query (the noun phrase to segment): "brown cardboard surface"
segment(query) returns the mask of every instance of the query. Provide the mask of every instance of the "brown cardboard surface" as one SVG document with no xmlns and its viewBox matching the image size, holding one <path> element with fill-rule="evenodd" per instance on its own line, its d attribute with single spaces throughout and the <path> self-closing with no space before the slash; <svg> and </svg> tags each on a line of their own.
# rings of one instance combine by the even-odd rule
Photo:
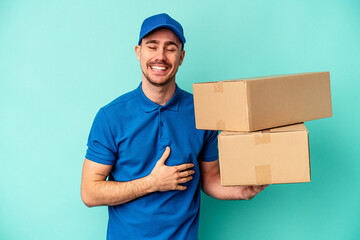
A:
<svg viewBox="0 0 360 240">
<path fill-rule="evenodd" d="M 246 93 L 245 82 L 229 82 L 225 83 L 219 82 L 215 82 L 211 84 L 203 84 L 200 88 L 194 87 L 193 91 L 195 100 L 196 97 L 201 97 L 196 102 L 195 106 L 196 122 L 202 123 L 201 125 L 203 129 L 236 129 L 239 124 L 247 126 L 248 124 L 246 111 L 247 113 L 247 107 L 244 103 L 246 102 Z M 203 98 L 208 92 L 212 97 L 208 97 Z M 212 122 L 208 120 L 212 118 Z"/>
<path fill-rule="evenodd" d="M 309 156 L 308 133 L 304 124 L 302 123 L 284 127 L 272 129 L 268 131 L 262 131 L 246 133 L 247 132 L 223 132 L 218 136 L 219 144 L 219 154 L 221 183 L 223 186 L 246 185 L 272 184 L 287 183 L 310 182 L 310 167 Z"/>
<path fill-rule="evenodd" d="M 197 83 L 193 84 L 194 103 L 195 108 L 196 128 L 201 129 L 235 131 L 253 131 L 286 125 L 328 117 L 332 116 L 331 96 L 330 85 L 330 76 L 329 72 L 320 72 L 316 73 L 308 73 L 249 78 L 225 81 L 201 83 Z"/>
</svg>

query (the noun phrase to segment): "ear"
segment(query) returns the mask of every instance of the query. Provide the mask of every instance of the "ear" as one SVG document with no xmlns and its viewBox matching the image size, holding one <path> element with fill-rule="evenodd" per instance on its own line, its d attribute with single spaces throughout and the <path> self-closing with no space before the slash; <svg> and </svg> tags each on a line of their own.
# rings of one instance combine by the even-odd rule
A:
<svg viewBox="0 0 360 240">
<path fill-rule="evenodd" d="M 180 57 L 179 67 L 180 66 L 181 66 L 184 58 L 185 56 L 185 50 L 182 50 Z"/>
<path fill-rule="evenodd" d="M 136 55 L 138 61 L 140 61 L 140 57 L 141 47 L 140 45 L 136 45 L 135 47 L 135 51 Z"/>
</svg>

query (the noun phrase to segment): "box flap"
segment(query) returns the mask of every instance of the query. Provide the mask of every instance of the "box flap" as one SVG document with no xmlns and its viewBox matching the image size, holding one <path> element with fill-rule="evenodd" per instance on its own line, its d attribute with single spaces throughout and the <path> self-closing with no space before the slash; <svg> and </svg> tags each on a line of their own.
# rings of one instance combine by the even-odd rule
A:
<svg viewBox="0 0 360 240">
<path fill-rule="evenodd" d="M 270 129 L 265 129 L 265 130 L 249 132 L 231 131 L 222 131 L 219 135 L 219 136 L 234 135 L 247 135 L 251 134 L 268 133 L 286 132 L 301 131 L 307 131 L 307 129 L 304 123 L 298 123 L 300 124 L 296 124 L 279 127 Z"/>
</svg>

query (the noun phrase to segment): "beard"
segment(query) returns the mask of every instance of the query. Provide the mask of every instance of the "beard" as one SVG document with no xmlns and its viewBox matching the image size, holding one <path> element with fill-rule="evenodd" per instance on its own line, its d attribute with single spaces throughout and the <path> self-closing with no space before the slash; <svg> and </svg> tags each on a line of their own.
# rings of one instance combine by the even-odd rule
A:
<svg viewBox="0 0 360 240">
<path fill-rule="evenodd" d="M 143 75 L 151 85 L 158 87 L 162 87 L 166 86 L 171 83 L 174 78 L 175 80 L 175 76 L 170 76 L 164 81 L 160 83 L 156 82 L 152 79 L 145 73 L 143 72 L 145 71 L 142 71 Z"/>
<path fill-rule="evenodd" d="M 172 82 L 175 77 L 175 75 L 171 75 L 164 81 L 160 83 L 156 82 L 153 78 L 152 80 L 151 77 L 143 71 L 142 70 L 143 75 L 151 85 L 158 87 L 162 87 L 166 86 Z M 165 61 L 157 61 L 146 64 L 148 68 L 150 64 L 162 64 L 167 66 L 167 67 L 171 68 L 171 64 L 170 64 Z"/>
</svg>

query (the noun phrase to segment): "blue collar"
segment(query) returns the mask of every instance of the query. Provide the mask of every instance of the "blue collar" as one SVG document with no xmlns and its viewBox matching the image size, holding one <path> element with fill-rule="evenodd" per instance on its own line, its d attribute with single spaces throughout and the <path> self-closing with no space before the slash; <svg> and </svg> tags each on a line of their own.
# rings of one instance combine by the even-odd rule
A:
<svg viewBox="0 0 360 240">
<path fill-rule="evenodd" d="M 176 89 L 174 94 L 170 100 L 163 106 L 160 105 L 151 101 L 151 100 L 147 98 L 143 91 L 140 82 L 140 84 L 136 90 L 136 93 L 138 97 L 141 108 L 146 112 L 151 112 L 156 110 L 159 108 L 165 108 L 172 111 L 178 111 L 181 99 L 182 94 L 181 93 L 182 90 L 176 85 Z"/>
</svg>

